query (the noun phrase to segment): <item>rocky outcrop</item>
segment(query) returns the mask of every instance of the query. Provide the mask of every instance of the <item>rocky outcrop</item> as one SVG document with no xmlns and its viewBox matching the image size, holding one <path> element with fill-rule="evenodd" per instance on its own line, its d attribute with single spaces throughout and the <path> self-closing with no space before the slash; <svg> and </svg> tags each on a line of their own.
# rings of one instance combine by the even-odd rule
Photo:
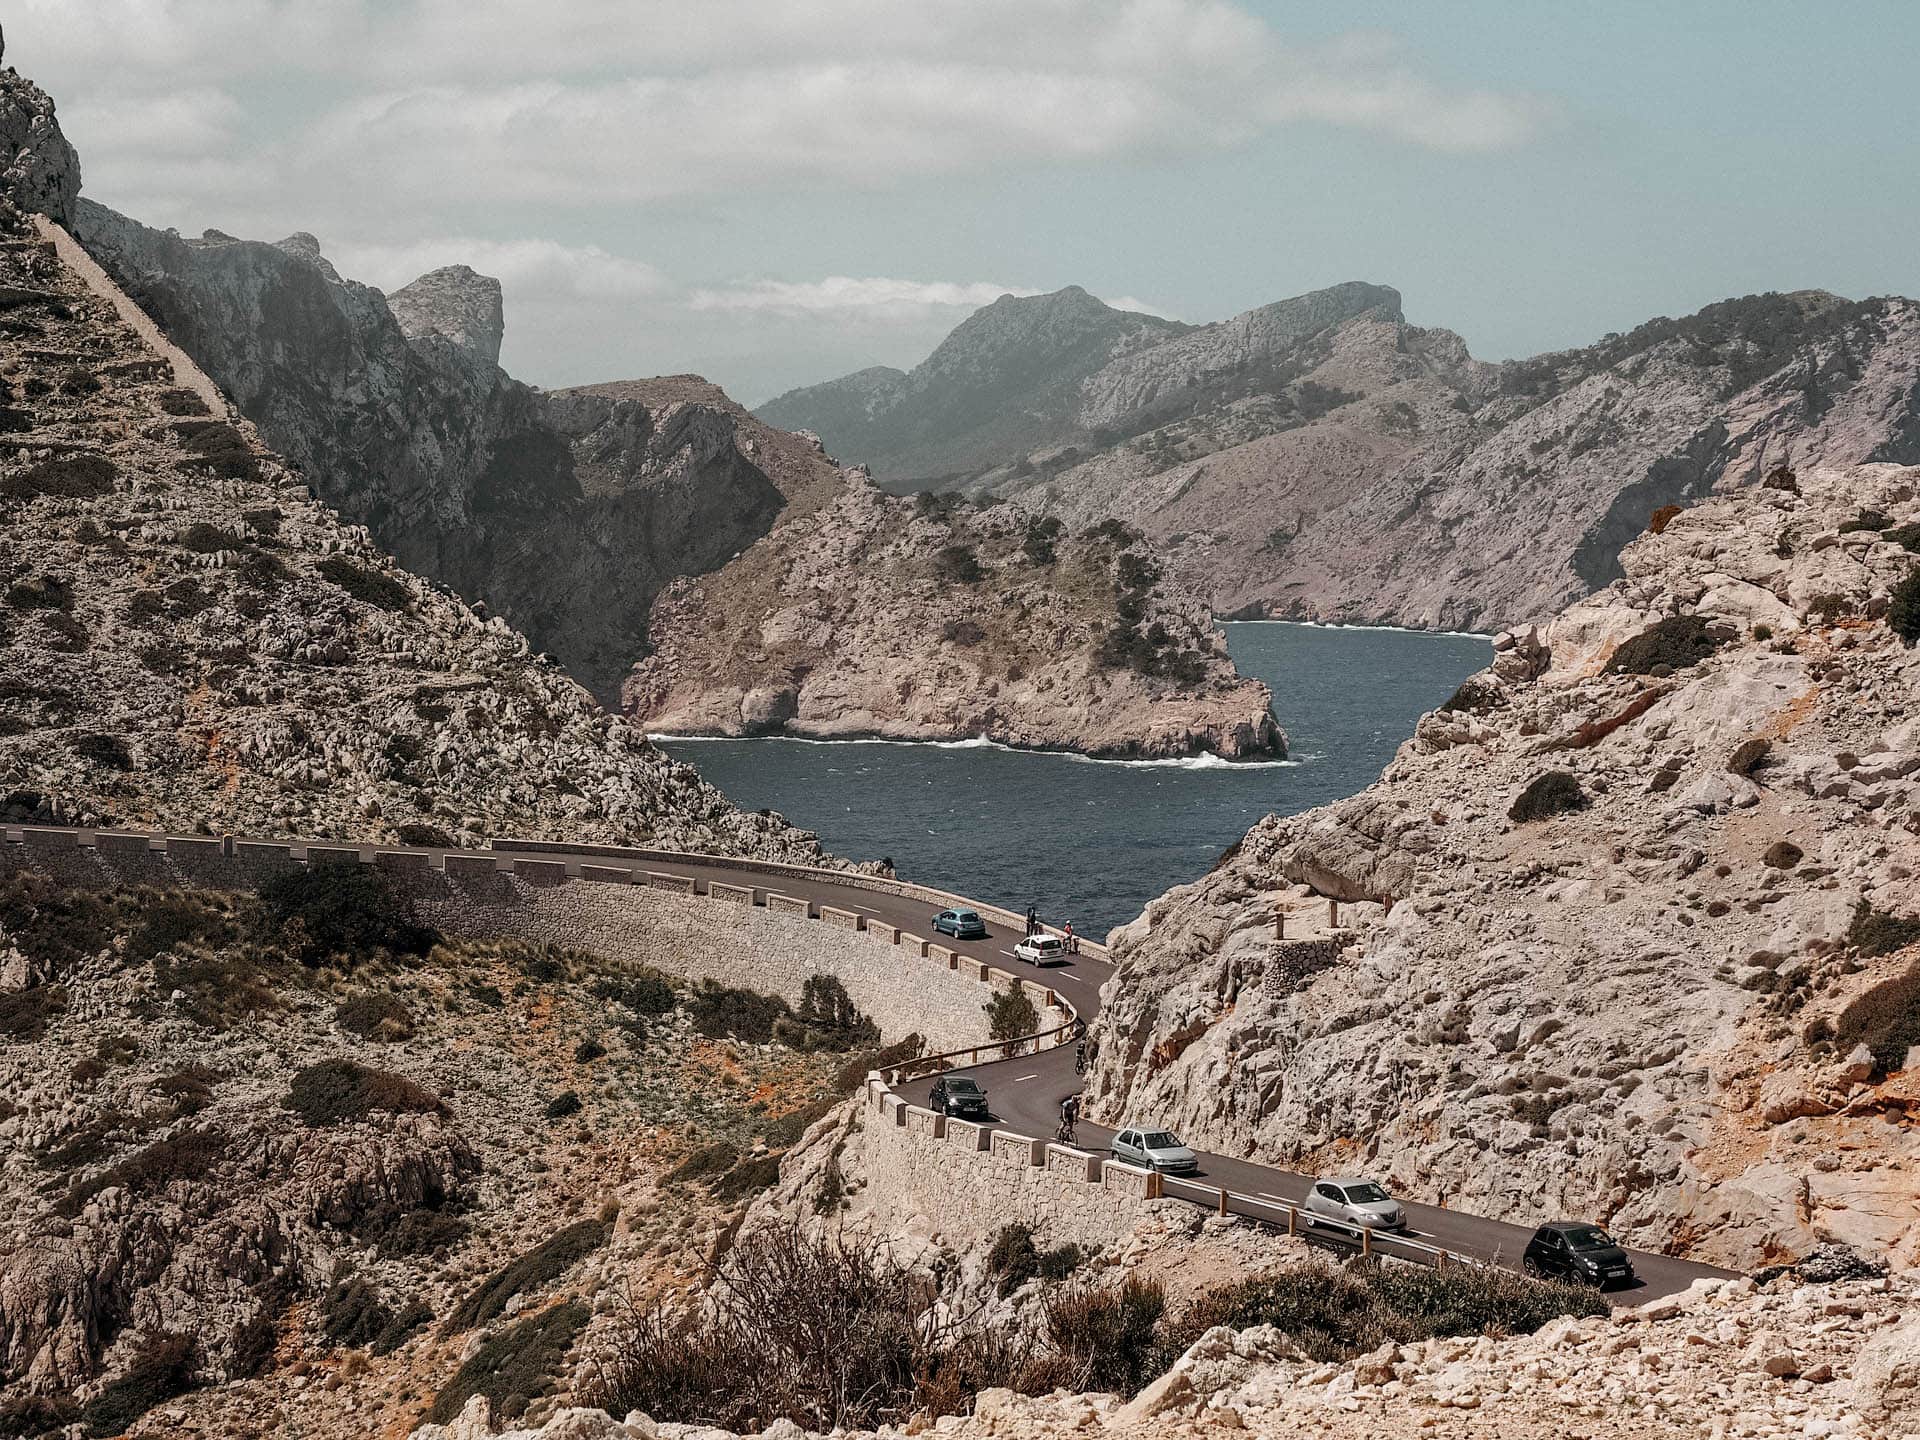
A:
<svg viewBox="0 0 1920 1440">
<path fill-rule="evenodd" d="M 504 832 L 818 860 L 818 845 L 777 818 L 746 816 L 611 715 L 508 625 L 396 567 L 362 527 L 346 525 L 240 422 L 217 421 L 157 356 L 12 216 L 3 280 L 38 297 L 15 308 L 0 360 L 9 393 L 0 504 L 11 543 L 0 620 L 0 802 L 4 819 L 280 835 L 408 837 L 472 844 Z"/>
<path fill-rule="evenodd" d="M 501 286 L 496 279 L 480 275 L 464 264 L 434 270 L 386 296 L 388 309 L 410 342 L 435 335 L 471 355 L 482 365 L 497 365 L 504 332 L 504 312 Z"/>
<path fill-rule="evenodd" d="M 993 395 L 982 374 L 1021 371 L 1028 357 L 968 342 L 970 320 L 943 344 L 944 364 L 880 386 L 871 371 L 770 403 L 781 424 L 816 429 L 829 446 L 911 486 L 991 491 L 1082 525 L 1116 514 L 1142 526 L 1221 613 L 1474 630 L 1541 620 L 1620 575 L 1618 553 L 1656 510 L 1755 484 L 1773 466 L 1920 461 L 1920 307 L 1897 297 L 1855 303 L 1815 292 L 1731 299 L 1679 320 L 1661 318 L 1591 346 L 1498 365 L 1475 362 L 1457 334 L 1407 324 L 1395 290 L 1355 282 L 1283 301 L 1216 324 L 1134 335 L 1129 345 L 1033 403 L 1023 389 L 1003 399 L 999 423 L 974 401 L 963 432 L 946 420 L 960 373 L 968 396 Z M 1043 307 L 1055 296 L 996 305 Z"/>
<path fill-rule="evenodd" d="M 42 214 L 63 223 L 70 219 L 81 182 L 80 160 L 56 123 L 54 102 L 39 88 L 10 68 L 0 73 L 0 191 L 17 209 Z"/>
<path fill-rule="evenodd" d="M 1090 1113 L 1163 1117 L 1191 1142 L 1300 1169 L 1366 1170 L 1410 1195 L 1525 1223 L 1568 1214 L 1599 1217 L 1637 1244 L 1745 1267 L 1842 1239 L 1918 1262 L 1912 1055 L 1920 846 L 1920 732 L 1910 714 L 1920 675 L 1914 632 L 1920 472 L 1888 465 L 1810 471 L 1679 512 L 1623 550 L 1625 577 L 1539 631 L 1498 638 L 1494 664 L 1421 722 L 1378 783 L 1348 801 L 1255 827 L 1212 875 L 1164 895 L 1112 938 L 1119 966 L 1097 1023 Z M 1304 975 L 1283 963 L 1274 914 L 1286 911 L 1288 943 L 1323 931 L 1328 898 L 1338 899 L 1337 964 Z"/>
<path fill-rule="evenodd" d="M 654 733 L 950 740 L 978 736 L 1016 746 L 1058 748 L 1132 758 L 1208 753 L 1237 759 L 1286 753 L 1265 685 L 1238 675 L 1205 605 L 1164 575 L 1137 535 L 1117 528 L 1076 536 L 1037 533 L 1029 550 L 1029 517 L 1010 509 L 913 502 L 884 494 L 854 472 L 830 502 L 788 519 L 721 572 L 675 582 L 655 605 L 652 653 L 635 667 L 623 690 L 623 704 L 635 723 Z"/>
</svg>

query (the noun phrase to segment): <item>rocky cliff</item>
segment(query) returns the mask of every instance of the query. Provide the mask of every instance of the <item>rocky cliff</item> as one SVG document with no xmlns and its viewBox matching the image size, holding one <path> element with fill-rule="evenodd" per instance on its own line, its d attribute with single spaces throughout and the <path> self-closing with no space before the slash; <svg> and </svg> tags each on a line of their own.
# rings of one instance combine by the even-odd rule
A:
<svg viewBox="0 0 1920 1440">
<path fill-rule="evenodd" d="M 1132 758 L 1210 753 L 1236 759 L 1286 753 L 1266 685 L 1238 676 L 1205 603 L 1167 577 L 1139 534 L 1116 524 L 1074 535 L 1006 505 L 980 509 L 959 500 L 888 496 L 854 471 L 829 502 L 783 522 L 719 573 L 674 582 L 654 607 L 652 653 L 635 667 L 622 692 L 627 713 L 649 732 L 945 739 L 983 736 L 1003 743 Z"/>
<path fill-rule="evenodd" d="M 627 666 L 645 649 L 646 616 L 657 591 L 674 576 L 715 568 L 766 531 L 786 501 L 781 489 L 734 444 L 732 416 L 702 398 L 645 404 L 558 402 L 508 376 L 497 363 L 503 323 L 500 285 L 462 266 L 437 270 L 389 296 L 339 276 L 311 236 L 296 235 L 274 246 L 211 233 L 195 241 L 145 227 L 83 199 L 77 206 L 76 233 L 93 253 L 344 516 L 365 526 L 405 565 L 502 614 L 603 698 L 611 699 Z"/>
<path fill-rule="evenodd" d="M 73 267 L 91 264 L 63 233 L 64 256 L 10 210 L 0 264 L 14 299 L 0 346 L 7 395 L 0 463 L 0 511 L 10 543 L 0 576 L 0 786 L 6 820 L 474 843 L 491 834 L 520 833 L 818 859 L 818 845 L 775 818 L 741 815 L 685 767 L 668 761 L 508 627 L 397 567 L 361 527 L 348 525 L 257 440 L 246 420 L 223 416 L 171 369 L 138 311 L 116 314 L 104 275 L 93 291 Z"/>
<path fill-rule="evenodd" d="M 1119 966 L 1097 1023 L 1090 1111 L 1102 1117 L 1154 1114 L 1197 1143 L 1307 1170 L 1367 1171 L 1413 1197 L 1528 1222 L 1564 1215 L 1598 1217 L 1637 1244 L 1746 1267 L 1839 1238 L 1920 1261 L 1920 1132 L 1915 1127 L 1920 988 L 1920 649 L 1920 471 L 1885 465 L 1775 473 L 1765 484 L 1669 513 L 1620 553 L 1626 576 L 1537 631 L 1497 638 L 1495 663 L 1421 723 L 1377 784 L 1345 802 L 1255 827 L 1208 878 L 1170 892 L 1113 937 Z M 1310 935 L 1334 940 L 1333 951 L 1291 944 Z M 1327 900 L 1343 901 L 1329 937 Z"/>
<path fill-rule="evenodd" d="M 1019 373 L 1028 360 L 970 339 L 971 320 L 944 343 L 941 369 L 916 368 L 914 384 L 875 385 L 872 371 L 773 401 L 766 412 L 817 430 L 840 454 L 882 462 L 883 473 L 1005 495 L 1078 524 L 1122 514 L 1168 548 L 1175 567 L 1223 613 L 1481 629 L 1542 619 L 1619 575 L 1618 553 L 1654 509 L 1746 486 L 1783 459 L 1802 465 L 1920 460 L 1920 308 L 1901 298 L 1853 302 L 1814 292 L 1726 301 L 1680 320 L 1661 318 L 1588 347 L 1495 366 L 1473 360 L 1457 334 L 1407 324 L 1395 290 L 1352 282 L 1174 333 L 1141 330 L 1098 365 L 1074 368 L 1041 404 L 1014 394 L 997 430 L 976 401 L 963 432 L 945 421 L 965 374 L 967 396 L 990 396 L 981 373 Z M 1055 296 L 993 306 L 1046 308 Z"/>
</svg>

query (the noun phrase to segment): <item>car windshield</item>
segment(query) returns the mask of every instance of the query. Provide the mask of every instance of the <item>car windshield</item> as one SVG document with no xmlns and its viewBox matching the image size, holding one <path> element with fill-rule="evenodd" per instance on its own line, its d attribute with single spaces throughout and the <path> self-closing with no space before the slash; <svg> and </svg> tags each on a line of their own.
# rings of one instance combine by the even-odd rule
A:
<svg viewBox="0 0 1920 1440">
<path fill-rule="evenodd" d="M 1169 1149 L 1180 1148 L 1180 1141 L 1170 1132 L 1162 1131 L 1158 1132 L 1147 1132 L 1142 1137 L 1141 1143 L 1146 1149 Z"/>
<path fill-rule="evenodd" d="M 1391 1198 L 1383 1188 L 1371 1182 L 1346 1186 L 1345 1193 L 1348 1203 L 1361 1204 L 1372 1204 L 1386 1202 Z"/>
<path fill-rule="evenodd" d="M 1609 1248 L 1616 1244 L 1607 1233 L 1597 1227 L 1583 1227 L 1563 1232 L 1570 1248 L 1582 1250 Z"/>
<path fill-rule="evenodd" d="M 1039 937 L 1034 942 L 1037 948 L 1044 949 L 1058 948 L 1062 942 L 1057 937 Z"/>
<path fill-rule="evenodd" d="M 965 1079 L 954 1079 L 947 1082 L 949 1093 L 958 1094 L 979 1094 L 979 1087 L 975 1082 Z"/>
</svg>

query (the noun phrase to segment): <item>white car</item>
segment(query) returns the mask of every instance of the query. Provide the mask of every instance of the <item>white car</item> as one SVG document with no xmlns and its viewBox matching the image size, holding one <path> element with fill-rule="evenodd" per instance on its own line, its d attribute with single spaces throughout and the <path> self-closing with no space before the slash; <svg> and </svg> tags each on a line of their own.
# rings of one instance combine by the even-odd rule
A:
<svg viewBox="0 0 1920 1440">
<path fill-rule="evenodd" d="M 1129 1126 L 1117 1131 L 1109 1145 L 1115 1159 L 1164 1174 L 1191 1175 L 1198 1171 L 1198 1158 L 1195 1152 L 1180 1141 L 1172 1132 L 1162 1129 Z"/>
<path fill-rule="evenodd" d="M 1016 957 L 1036 966 L 1065 962 L 1068 953 L 1063 938 L 1045 934 L 1035 934 L 1027 937 L 1016 945 L 1013 952 Z"/>
<path fill-rule="evenodd" d="M 1357 1233 L 1361 1230 L 1405 1231 L 1407 1224 L 1404 1208 L 1378 1183 L 1360 1178 L 1342 1177 L 1315 1181 L 1301 1208 L 1310 1224 L 1324 1224 Z"/>
</svg>

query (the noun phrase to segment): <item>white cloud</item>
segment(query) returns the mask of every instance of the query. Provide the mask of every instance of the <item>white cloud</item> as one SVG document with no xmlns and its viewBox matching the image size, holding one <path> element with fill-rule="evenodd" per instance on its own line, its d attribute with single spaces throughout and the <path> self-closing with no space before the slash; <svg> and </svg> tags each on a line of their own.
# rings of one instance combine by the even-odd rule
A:
<svg viewBox="0 0 1920 1440">
<path fill-rule="evenodd" d="M 548 239 L 501 241 L 471 237 L 446 237 L 395 244 L 349 243 L 323 247 L 342 273 L 391 292 L 430 270 L 452 264 L 464 264 L 501 281 L 509 302 L 565 299 L 614 302 L 658 297 L 673 289 L 662 272 L 642 261 L 615 255 L 595 245 L 575 246 Z"/>
<path fill-rule="evenodd" d="M 1030 295 L 1041 293 L 1035 289 L 982 282 L 923 282 L 877 277 L 830 276 L 817 281 L 795 282 L 756 280 L 725 287 L 695 289 L 688 298 L 689 308 L 700 311 L 769 312 L 793 316 L 840 314 L 859 318 L 919 320 L 934 310 L 975 310 L 1007 294 Z"/>
</svg>

